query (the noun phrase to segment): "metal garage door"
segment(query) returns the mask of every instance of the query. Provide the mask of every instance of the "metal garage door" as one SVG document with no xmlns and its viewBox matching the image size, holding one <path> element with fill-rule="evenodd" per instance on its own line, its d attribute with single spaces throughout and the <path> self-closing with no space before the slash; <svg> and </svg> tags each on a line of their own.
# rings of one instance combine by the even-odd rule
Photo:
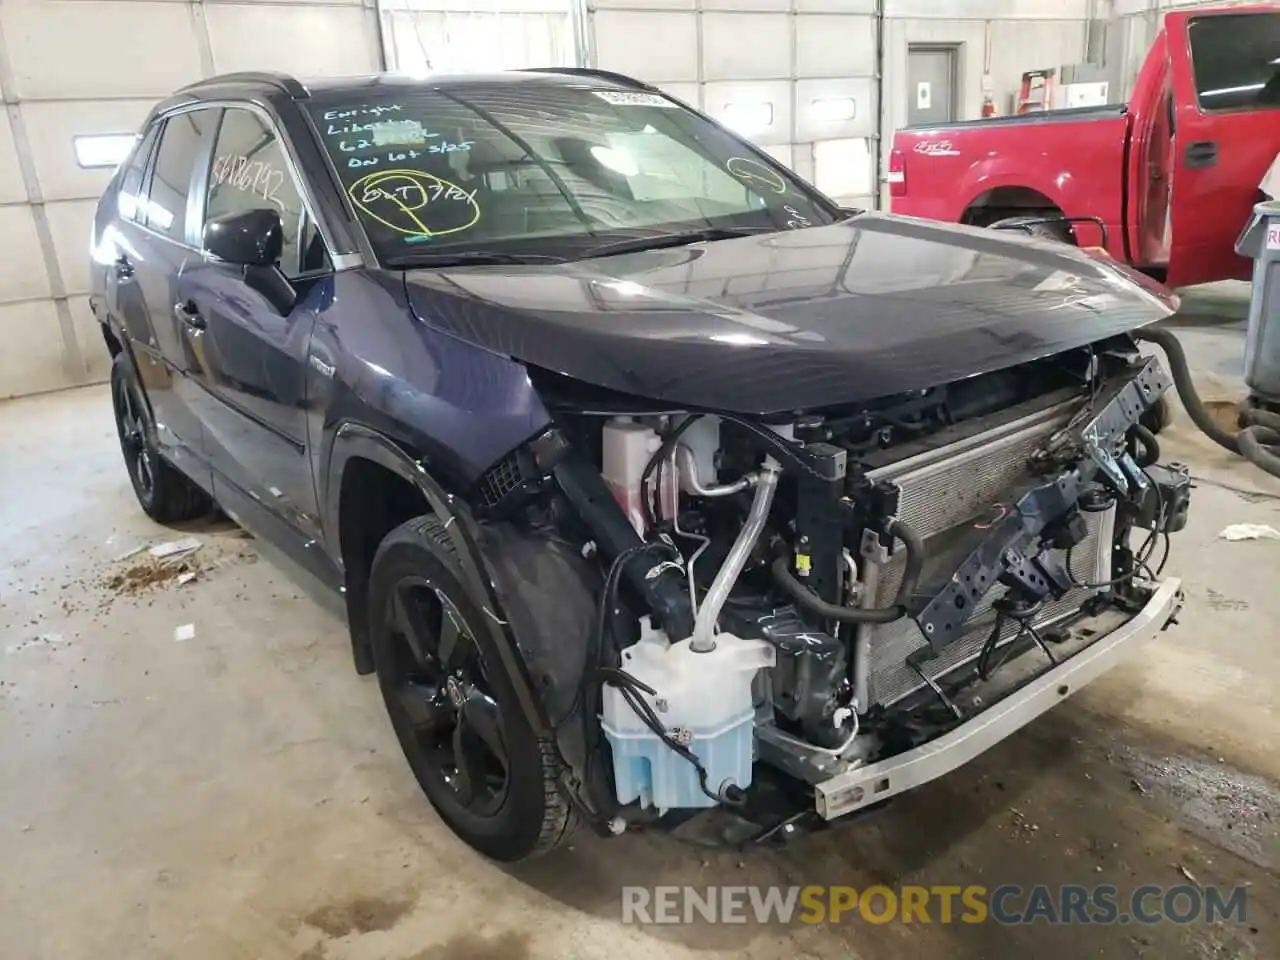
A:
<svg viewBox="0 0 1280 960">
<path fill-rule="evenodd" d="M 330 0 L 161 2 L 157 0 L 5 0 L 0 5 L 0 85 L 6 110 L 0 122 L 0 339 L 0 398 L 105 379 L 107 357 L 87 304 L 88 242 L 93 204 L 112 173 L 120 148 L 136 130 L 153 103 L 176 87 L 214 73 L 246 69 L 278 69 L 305 75 L 370 72 L 380 66 L 375 0 Z"/>
</svg>

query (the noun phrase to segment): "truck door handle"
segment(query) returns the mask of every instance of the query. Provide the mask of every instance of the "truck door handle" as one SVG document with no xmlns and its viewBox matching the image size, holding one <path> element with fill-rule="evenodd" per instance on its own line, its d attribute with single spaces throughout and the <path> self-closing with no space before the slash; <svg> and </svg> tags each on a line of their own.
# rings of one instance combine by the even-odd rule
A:
<svg viewBox="0 0 1280 960">
<path fill-rule="evenodd" d="M 189 301 L 176 303 L 173 308 L 175 316 L 183 323 L 195 330 L 202 331 L 206 329 L 207 325 L 205 318 L 200 314 L 197 307 L 193 301 Z"/>
<path fill-rule="evenodd" d="M 113 263 L 114 271 L 116 279 L 120 281 L 131 280 L 134 276 L 134 266 L 127 256 L 121 254 Z"/>
<path fill-rule="evenodd" d="M 1213 141 L 1199 141 L 1189 144 L 1185 152 L 1184 165 L 1188 168 L 1201 168 L 1216 165 L 1218 157 L 1218 143 Z"/>
</svg>

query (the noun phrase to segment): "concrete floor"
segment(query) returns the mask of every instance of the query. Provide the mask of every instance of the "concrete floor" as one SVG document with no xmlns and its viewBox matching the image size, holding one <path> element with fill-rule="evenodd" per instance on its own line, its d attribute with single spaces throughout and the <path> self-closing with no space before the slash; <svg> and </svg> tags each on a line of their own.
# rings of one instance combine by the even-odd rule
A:
<svg viewBox="0 0 1280 960">
<path fill-rule="evenodd" d="M 656 835 L 630 835 L 608 843 L 580 832 L 571 847 L 532 865 L 504 870 L 455 841 L 420 795 L 395 744 L 373 681 L 356 677 L 336 605 L 315 599 L 299 573 L 227 524 L 198 524 L 197 579 L 132 588 L 112 582 L 132 561 L 113 559 L 136 545 L 174 537 L 139 512 L 120 464 L 105 387 L 0 404 L 0 953 L 6 960 L 179 957 L 183 960 L 568 960 L 682 958 L 1082 957 L 1280 957 L 1280 750 L 1278 541 L 1227 543 L 1216 536 L 1230 522 L 1280 523 L 1280 486 L 1177 425 L 1165 438 L 1166 455 L 1189 462 L 1200 479 L 1189 529 L 1176 538 L 1170 569 L 1185 578 L 1189 603 L 1180 623 L 1149 650 L 962 771 L 910 794 L 877 815 L 804 838 L 783 850 L 711 855 Z M 814 927 L 620 925 L 622 884 L 886 884 L 1114 883 L 1124 892 L 1144 883 L 1181 884 L 1189 872 L 1200 884 L 1251 884 L 1246 925 L 1064 928 L 846 923 Z M 1229 388 L 1239 329 L 1183 329 L 1199 368 Z M 194 638 L 175 641 L 175 627 L 193 624 Z"/>
</svg>

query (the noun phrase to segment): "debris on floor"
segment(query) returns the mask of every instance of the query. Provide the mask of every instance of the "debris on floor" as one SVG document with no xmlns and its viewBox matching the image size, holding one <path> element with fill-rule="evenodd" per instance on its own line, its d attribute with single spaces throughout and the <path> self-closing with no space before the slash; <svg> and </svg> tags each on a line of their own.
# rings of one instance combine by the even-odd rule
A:
<svg viewBox="0 0 1280 960">
<path fill-rule="evenodd" d="M 177 642 L 182 642 L 190 640 L 195 637 L 195 628 L 193 624 L 183 624 L 174 629 L 174 640 Z"/>
<path fill-rule="evenodd" d="M 203 546 L 201 541 L 195 538 L 185 538 L 155 545 L 148 550 L 150 556 L 163 559 L 191 553 Z"/>
<path fill-rule="evenodd" d="M 149 543 L 140 543 L 132 548 L 112 558 L 112 562 L 121 562 L 135 556 L 144 550 L 148 549 Z"/>
<path fill-rule="evenodd" d="M 143 557 L 123 571 L 111 574 L 101 582 L 101 586 L 116 595 L 135 597 L 154 588 L 174 582 L 185 583 L 194 578 L 200 569 L 194 557 L 187 557 L 175 562 L 156 561 L 148 557 Z"/>
<path fill-rule="evenodd" d="M 1259 539 L 1275 539 L 1280 540 L 1280 532 L 1269 525 L 1252 523 L 1239 523 L 1230 525 L 1221 531 L 1219 538 L 1230 541 L 1254 540 Z"/>
</svg>

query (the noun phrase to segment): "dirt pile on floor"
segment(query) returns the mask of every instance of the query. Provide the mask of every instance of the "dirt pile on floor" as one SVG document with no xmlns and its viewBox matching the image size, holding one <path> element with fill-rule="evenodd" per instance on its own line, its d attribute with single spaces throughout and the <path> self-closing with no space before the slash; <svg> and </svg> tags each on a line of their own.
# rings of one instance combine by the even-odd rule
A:
<svg viewBox="0 0 1280 960">
<path fill-rule="evenodd" d="M 198 574 L 202 568 L 194 556 L 186 557 L 176 561 L 157 560 L 148 556 L 142 558 L 123 570 L 112 573 L 102 578 L 99 585 L 115 595 L 136 596 L 156 588 L 170 584 L 186 574 Z"/>
</svg>

